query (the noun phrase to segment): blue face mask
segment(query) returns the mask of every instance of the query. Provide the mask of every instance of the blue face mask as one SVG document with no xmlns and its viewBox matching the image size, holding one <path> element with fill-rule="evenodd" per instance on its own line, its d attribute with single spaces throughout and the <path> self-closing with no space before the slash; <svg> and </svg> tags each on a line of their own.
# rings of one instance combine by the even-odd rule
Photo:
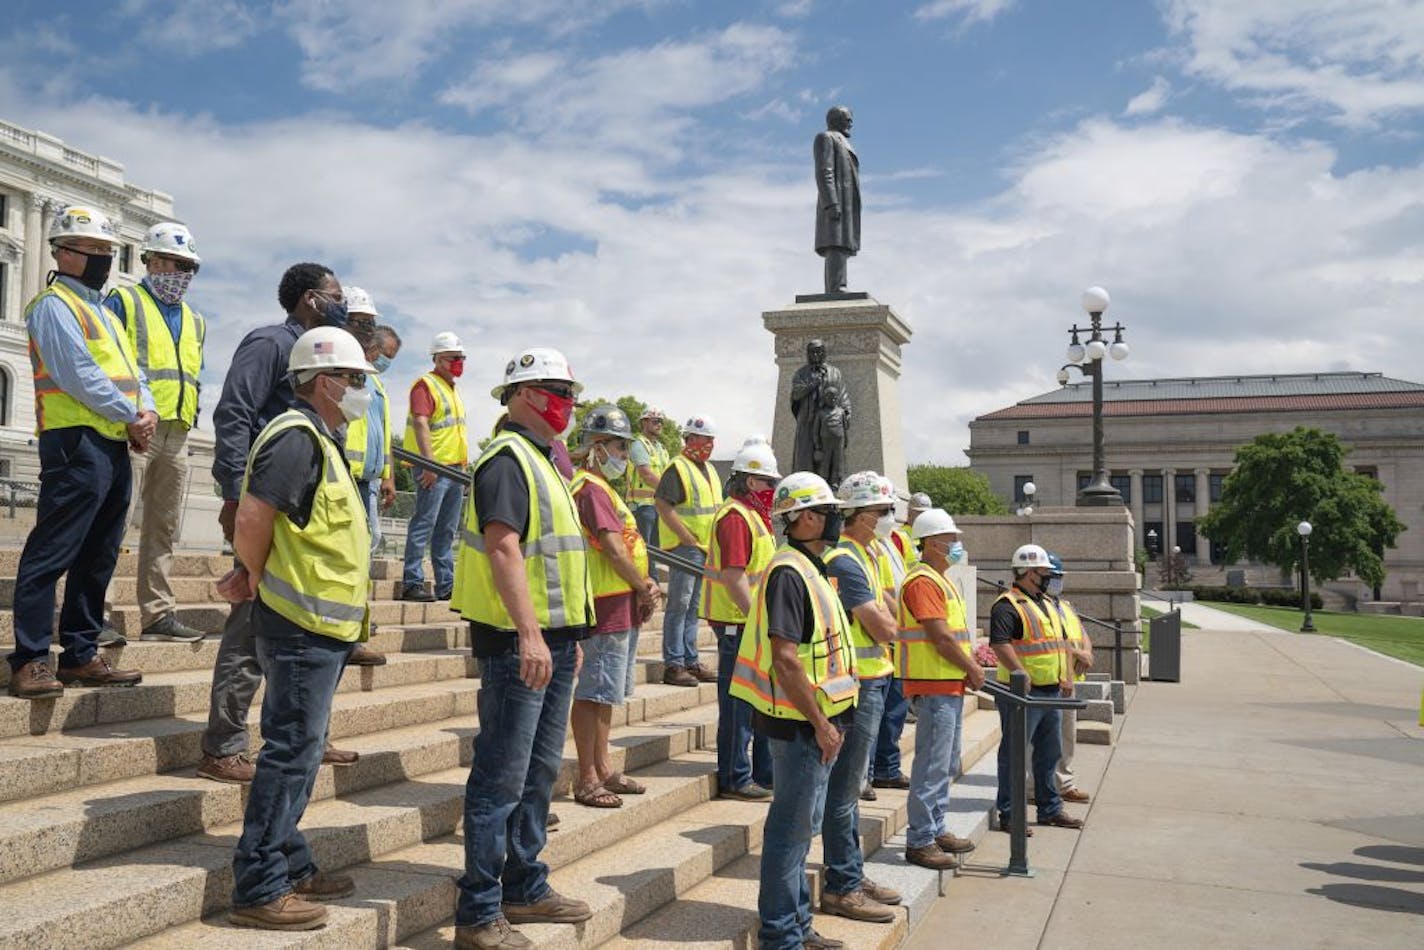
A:
<svg viewBox="0 0 1424 950">
<path fill-rule="evenodd" d="M 1046 586 L 1046 590 L 1048 594 L 1054 597 L 1061 596 L 1063 589 L 1063 577 L 1050 577 L 1047 582 Z"/>
<path fill-rule="evenodd" d="M 347 306 L 344 300 L 334 300 L 319 292 L 316 309 L 323 319 L 324 325 L 345 328 L 349 321 Z"/>
<path fill-rule="evenodd" d="M 392 358 L 382 354 L 377 356 L 371 361 L 372 365 L 378 373 L 384 373 L 390 366 L 392 362 Z"/>
<path fill-rule="evenodd" d="M 963 560 L 966 554 L 966 550 L 962 542 L 956 540 L 951 546 L 947 555 L 950 564 L 956 564 Z"/>
</svg>

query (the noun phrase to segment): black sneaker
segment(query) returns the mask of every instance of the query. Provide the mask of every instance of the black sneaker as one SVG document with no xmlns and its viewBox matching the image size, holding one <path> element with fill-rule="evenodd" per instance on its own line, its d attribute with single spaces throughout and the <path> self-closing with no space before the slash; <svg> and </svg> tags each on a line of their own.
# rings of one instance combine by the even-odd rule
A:
<svg viewBox="0 0 1424 950">
<path fill-rule="evenodd" d="M 453 587 L 436 593 L 434 599 L 438 601 L 449 601 L 453 595 Z"/>
<path fill-rule="evenodd" d="M 401 594 L 401 599 L 405 601 L 430 603 L 435 602 L 437 598 L 422 584 L 418 585 L 412 584 L 404 587 Z"/>
<path fill-rule="evenodd" d="M 191 643 L 201 641 L 206 637 L 206 633 L 181 623 L 174 615 L 169 614 L 143 628 L 140 634 L 140 641 L 174 641 Z"/>
<path fill-rule="evenodd" d="M 114 627 L 109 620 L 105 619 L 97 638 L 97 647 L 120 647 L 126 645 L 128 641 L 125 636 Z"/>
</svg>

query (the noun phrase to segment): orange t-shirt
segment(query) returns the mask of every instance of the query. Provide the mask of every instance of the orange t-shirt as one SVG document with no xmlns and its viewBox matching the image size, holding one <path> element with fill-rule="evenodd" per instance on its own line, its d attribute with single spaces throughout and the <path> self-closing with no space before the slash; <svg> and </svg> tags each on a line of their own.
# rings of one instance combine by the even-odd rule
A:
<svg viewBox="0 0 1424 950">
<path fill-rule="evenodd" d="M 945 620 L 947 601 L 943 590 L 930 579 L 925 577 L 913 577 L 903 586 L 901 596 L 905 607 L 921 624 L 928 620 Z M 907 679 L 902 681 L 905 696 L 922 695 L 963 695 L 963 680 L 913 680 Z"/>
</svg>

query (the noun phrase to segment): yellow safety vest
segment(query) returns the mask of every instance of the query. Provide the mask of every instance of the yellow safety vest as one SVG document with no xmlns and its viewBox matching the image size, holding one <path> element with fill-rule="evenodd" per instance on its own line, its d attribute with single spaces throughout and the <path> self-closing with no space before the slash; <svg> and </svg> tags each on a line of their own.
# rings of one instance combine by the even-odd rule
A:
<svg viewBox="0 0 1424 950">
<path fill-rule="evenodd" d="M 468 445 L 465 409 L 458 391 L 437 374 L 431 372 L 422 376 L 412 387 L 424 380 L 435 400 L 435 410 L 429 421 L 432 454 L 434 461 L 447 465 L 462 466 L 468 462 Z M 415 453 L 420 452 L 413 425 L 408 418 L 403 438 L 403 449 Z"/>
<path fill-rule="evenodd" d="M 263 602 L 271 609 L 309 632 L 345 642 L 369 640 L 370 537 L 365 506 L 335 441 L 321 433 L 303 412 L 293 409 L 276 416 L 259 434 L 249 455 L 243 490 L 245 494 L 252 463 L 261 448 L 282 432 L 304 428 L 322 451 L 322 475 L 312 501 L 311 516 L 304 528 L 295 526 L 286 515 L 279 512 L 273 524 L 272 545 L 258 586 Z"/>
<path fill-rule="evenodd" d="M 757 513 L 740 501 L 734 498 L 725 501 L 715 516 L 709 542 L 708 570 L 719 570 L 723 568 L 721 548 L 717 536 L 717 529 L 722 520 L 734 512 L 739 513 L 748 526 L 752 541 L 746 572 L 746 578 L 753 597 L 776 550 L 775 538 Z M 700 616 L 713 624 L 745 624 L 746 616 L 732 600 L 726 584 L 707 576 L 703 581 L 701 592 Z"/>
<path fill-rule="evenodd" d="M 89 355 L 123 395 L 131 399 L 137 412 L 141 407 L 136 360 L 128 338 L 106 307 L 89 303 L 61 281 L 57 280 L 32 300 L 26 309 L 26 320 L 44 297 L 53 296 L 65 305 L 79 324 Z M 109 420 L 61 388 L 51 375 L 32 336 L 28 345 L 33 374 L 37 435 L 52 429 L 87 426 L 110 440 L 127 441 L 127 423 Z"/>
<path fill-rule="evenodd" d="M 525 579 L 538 623 L 544 629 L 594 625 L 595 617 L 586 544 L 569 486 L 542 451 L 518 432 L 505 431 L 490 441 L 474 465 L 475 477 L 484 465 L 501 453 L 507 453 L 519 464 L 528 487 L 530 503 L 527 526 L 520 539 L 525 568 Z M 508 632 L 516 629 L 497 588 L 476 511 L 476 494 L 472 489 L 468 496 L 450 608 L 466 619 Z"/>
<path fill-rule="evenodd" d="M 917 544 L 914 540 L 911 532 L 907 526 L 897 525 L 893 533 L 900 538 L 903 544 L 903 559 L 907 570 L 919 564 L 921 560 Z"/>
<path fill-rule="evenodd" d="M 765 577 L 780 569 L 794 570 L 803 578 L 812 612 L 812 641 L 798 645 L 798 655 L 822 713 L 830 719 L 855 705 L 858 694 L 854 655 L 848 640 L 849 621 L 834 589 L 811 560 L 790 545 L 782 545 L 771 558 Z M 752 613 L 741 637 L 738 655 L 729 688 L 729 694 L 743 700 L 768 717 L 808 721 L 777 683 L 768 628 L 767 584 L 755 588 Z"/>
<path fill-rule="evenodd" d="M 1085 634 L 1081 619 L 1069 600 L 1060 597 L 1053 600 L 1058 609 L 1064 635 L 1068 643 L 1076 649 L 1085 640 Z M 1086 673 L 1076 673 L 1074 678 L 1078 683 L 1086 680 Z M 1072 657 L 1065 655 L 1065 661 L 1072 669 Z"/>
<path fill-rule="evenodd" d="M 851 627 L 851 641 L 854 648 L 858 676 L 863 680 L 876 679 L 892 675 L 894 668 L 890 645 L 882 644 L 874 640 L 853 613 L 849 612 Z M 876 605 L 882 607 L 886 606 L 885 591 L 876 558 L 863 546 L 850 537 L 842 536 L 839 544 L 826 550 L 823 555 L 825 562 L 830 564 L 840 557 L 852 557 L 864 573 L 868 585 L 874 592 Z"/>
<path fill-rule="evenodd" d="M 199 406 L 200 374 L 206 333 L 206 320 L 185 302 L 181 304 L 180 332 L 177 344 L 157 304 L 146 287 L 136 285 L 117 290 L 127 332 L 139 365 L 146 375 L 157 413 L 161 419 L 182 421 L 190 429 L 195 423 Z"/>
<path fill-rule="evenodd" d="M 621 536 L 624 549 L 632 560 L 640 576 L 648 576 L 648 556 L 645 542 L 638 531 L 636 522 L 624 501 L 604 478 L 585 469 L 578 469 L 569 487 L 571 495 L 576 495 L 586 485 L 595 491 L 601 491 L 607 496 L 622 524 Z M 604 553 L 597 537 L 586 533 L 589 549 L 589 569 L 594 599 L 630 593 L 633 589 L 615 570 L 612 562 Z"/>
<path fill-rule="evenodd" d="M 876 562 L 880 583 L 888 601 L 892 598 L 896 598 L 907 572 L 906 564 L 892 540 L 876 538 L 872 542 L 870 551 Z"/>
<path fill-rule="evenodd" d="M 627 502 L 634 507 L 653 505 L 658 480 L 670 461 L 669 453 L 660 441 L 650 439 L 645 436 L 639 435 L 636 440 L 645 447 L 650 457 L 650 466 L 655 474 L 654 481 L 650 483 L 644 480 L 636 467 L 630 464 L 628 477 Z"/>
<path fill-rule="evenodd" d="M 995 601 L 1008 601 L 1018 614 L 1022 624 L 1023 638 L 1011 642 L 1034 686 L 1047 686 L 1060 684 L 1065 667 L 1064 634 L 1056 609 L 1046 612 L 1028 595 L 1016 587 L 1012 587 Z M 999 664 L 995 678 L 1002 683 L 1009 683 L 1009 669 L 1005 664 Z"/>
<path fill-rule="evenodd" d="M 965 671 L 940 655 L 924 626 L 907 607 L 903 595 L 899 605 L 899 633 L 895 646 L 897 676 L 906 680 L 964 680 Z M 924 578 L 939 587 L 946 599 L 946 614 L 944 618 L 952 638 L 972 659 L 974 643 L 973 633 L 968 628 L 964 602 L 954 583 L 927 563 L 921 562 L 909 571 L 902 586 L 902 592 L 913 580 Z"/>
<path fill-rule="evenodd" d="M 348 422 L 346 429 L 345 448 L 345 456 L 353 476 L 359 479 L 365 467 L 365 456 L 367 445 L 368 415 L 364 414 L 357 419 Z M 381 396 L 382 402 L 382 431 L 387 444 L 385 463 L 381 473 L 382 478 L 390 477 L 392 472 L 389 442 L 391 433 L 390 414 L 390 401 L 383 383 L 378 374 L 369 374 L 367 378 Z"/>
<path fill-rule="evenodd" d="M 688 529 L 694 536 L 702 548 L 706 549 L 711 535 L 713 520 L 724 500 L 720 483 L 713 472 L 711 477 L 704 474 L 701 465 L 690 460 L 684 455 L 679 455 L 670 462 L 670 467 L 677 472 L 683 486 L 683 502 L 674 508 Z M 664 549 L 673 549 L 682 543 L 666 522 L 659 518 L 659 545 Z"/>
</svg>

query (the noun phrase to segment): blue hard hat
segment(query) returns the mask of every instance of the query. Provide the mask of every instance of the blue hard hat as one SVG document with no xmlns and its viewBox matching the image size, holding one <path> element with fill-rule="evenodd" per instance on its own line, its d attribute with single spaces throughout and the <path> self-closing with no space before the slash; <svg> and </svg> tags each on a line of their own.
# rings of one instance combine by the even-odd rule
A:
<svg viewBox="0 0 1424 950">
<path fill-rule="evenodd" d="M 1050 570 L 1050 576 L 1058 577 L 1062 577 L 1064 573 L 1063 563 L 1060 557 L 1056 553 L 1048 552 L 1048 559 Z"/>
</svg>

